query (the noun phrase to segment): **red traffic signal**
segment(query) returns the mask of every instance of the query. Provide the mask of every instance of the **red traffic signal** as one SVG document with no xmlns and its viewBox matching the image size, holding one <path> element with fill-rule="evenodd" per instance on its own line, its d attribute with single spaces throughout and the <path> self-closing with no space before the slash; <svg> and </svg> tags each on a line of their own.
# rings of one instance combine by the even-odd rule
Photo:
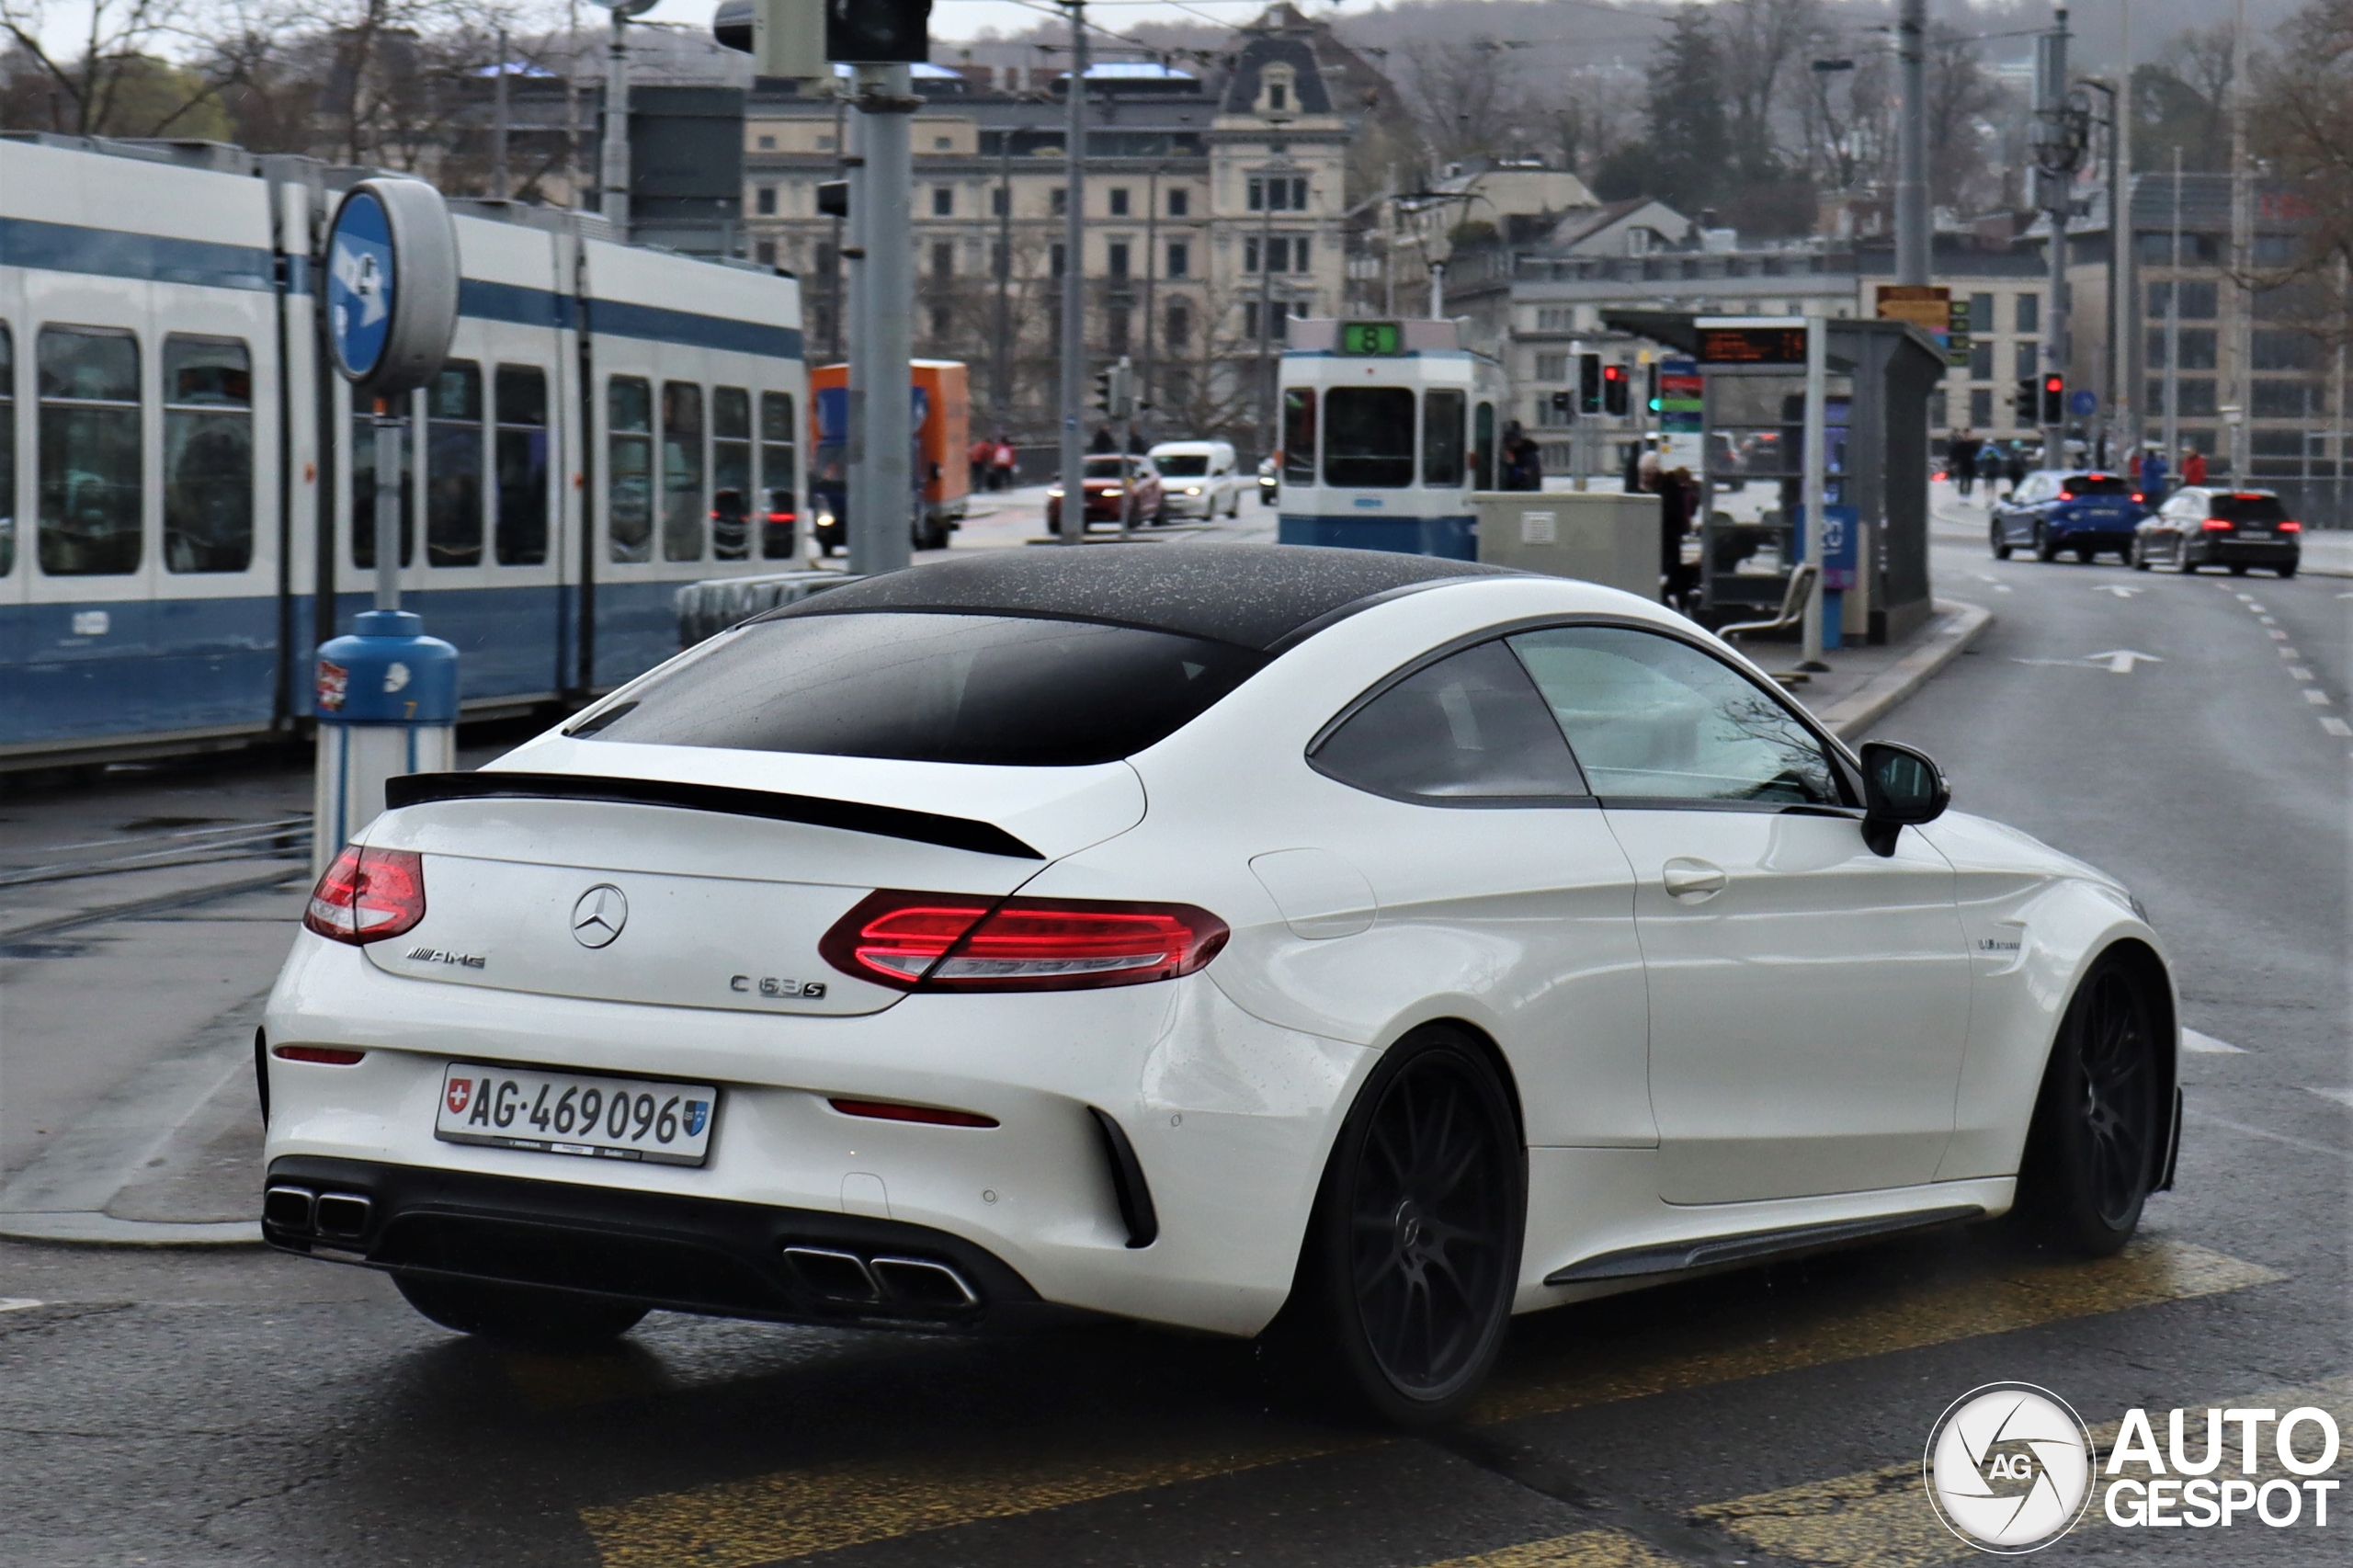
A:
<svg viewBox="0 0 2353 1568">
<path fill-rule="evenodd" d="M 1609 363 L 1603 366 L 1602 373 L 1603 412 L 1612 415 L 1625 415 L 1629 410 L 1630 384 L 1628 371 L 1622 364 Z"/>
<path fill-rule="evenodd" d="M 2064 422 L 2065 416 L 2065 386 L 2063 375 L 2055 373 L 2045 373 L 2040 381 L 2040 425 L 2056 426 Z"/>
</svg>

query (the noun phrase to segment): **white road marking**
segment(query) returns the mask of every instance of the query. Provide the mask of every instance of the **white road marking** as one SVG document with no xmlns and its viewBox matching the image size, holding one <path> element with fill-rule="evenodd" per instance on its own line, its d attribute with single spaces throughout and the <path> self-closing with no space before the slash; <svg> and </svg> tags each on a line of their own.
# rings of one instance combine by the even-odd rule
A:
<svg viewBox="0 0 2353 1568">
<path fill-rule="evenodd" d="M 1972 573 L 1976 580 L 1985 583 L 1995 583 L 1999 580 L 1992 575 L 1981 573 Z"/>
<path fill-rule="evenodd" d="M 4 1312 L 33 1309 L 42 1306 L 44 1302 L 37 1299 L 24 1298 L 0 1298 L 0 1312 Z"/>
<path fill-rule="evenodd" d="M 2268 626 L 2277 626 L 2277 620 L 2275 617 L 2266 615 L 2260 618 L 2260 624 Z"/>
<path fill-rule="evenodd" d="M 2242 602 L 2252 605 L 2254 602 L 2251 595 L 2244 593 L 2236 593 L 2234 597 Z"/>
<path fill-rule="evenodd" d="M 2336 737 L 2343 738 L 2353 737 L 2353 725 L 2349 725 L 2346 721 L 2333 716 L 2325 716 L 2320 719 L 2320 723 L 2325 733 Z"/>
<path fill-rule="evenodd" d="M 2138 587 L 2120 585 L 2099 585 L 2091 591 L 2109 593 L 2120 599 L 2128 599 L 2137 596 L 2144 590 Z"/>
<path fill-rule="evenodd" d="M 2286 668 L 2291 677 L 2301 682 L 2309 682 L 2314 679 L 2313 674 L 2310 668 L 2297 665 L 2290 665 Z"/>
<path fill-rule="evenodd" d="M 2268 631 L 2268 635 L 2274 640 L 2284 642 L 2288 638 L 2288 633 L 2280 630 L 2274 629 Z"/>
<path fill-rule="evenodd" d="M 2210 1054 L 2247 1054 L 2243 1048 L 2229 1044 L 2195 1029 L 2185 1027 L 2181 1032 L 2182 1050 L 2192 1053 Z"/>
<path fill-rule="evenodd" d="M 2328 706 L 2331 700 L 2325 692 L 2313 687 L 2304 687 L 2302 693 L 2307 702 L 2315 706 Z"/>
<path fill-rule="evenodd" d="M 2296 659 L 2301 658 L 2301 653 L 2295 647 L 2283 645 L 2277 650 L 2280 656 L 2287 659 Z"/>
<path fill-rule="evenodd" d="M 1995 584 L 1993 591 L 1998 593 L 2008 593 L 2013 591 L 2011 585 L 2006 584 Z"/>
<path fill-rule="evenodd" d="M 2267 607 L 2251 599 L 2245 599 L 2247 606 L 2251 612 L 2260 614 L 2266 613 Z"/>
<path fill-rule="evenodd" d="M 2239 1133 L 2287 1145 L 2345 1161 L 2353 1162 L 2353 1151 L 2321 1143 L 2194 1110 L 2188 1113 L 2189 1119 L 2201 1123 L 2221 1127 Z"/>
<path fill-rule="evenodd" d="M 2308 1091 L 2326 1099 L 2353 1108 L 2353 1089 L 2309 1087 Z"/>
<path fill-rule="evenodd" d="M 2159 656 L 2126 650 L 2114 650 L 2091 653 L 2085 656 L 2086 662 L 2105 661 L 2109 673 L 2127 675 L 2133 673 L 2135 661 L 2153 663 L 2165 662 Z"/>
</svg>

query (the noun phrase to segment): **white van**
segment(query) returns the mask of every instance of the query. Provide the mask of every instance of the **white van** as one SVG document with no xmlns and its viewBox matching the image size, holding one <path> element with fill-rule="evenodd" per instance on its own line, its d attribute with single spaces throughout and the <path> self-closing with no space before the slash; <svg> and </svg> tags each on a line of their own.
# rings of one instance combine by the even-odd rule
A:
<svg viewBox="0 0 2353 1568">
<path fill-rule="evenodd" d="M 1148 456 L 1163 480 L 1164 517 L 1209 518 L 1222 513 L 1230 517 L 1238 516 L 1244 484 L 1237 471 L 1234 447 L 1223 441 L 1169 441 L 1151 447 Z"/>
</svg>

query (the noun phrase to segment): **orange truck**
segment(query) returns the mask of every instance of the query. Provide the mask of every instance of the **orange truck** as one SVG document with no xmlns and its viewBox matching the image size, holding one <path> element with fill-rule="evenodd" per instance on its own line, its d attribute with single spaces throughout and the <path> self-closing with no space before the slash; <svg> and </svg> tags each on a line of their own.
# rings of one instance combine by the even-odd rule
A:
<svg viewBox="0 0 2353 1568">
<path fill-rule="evenodd" d="M 916 549 L 944 549 L 969 506 L 970 401 L 968 366 L 961 361 L 917 359 L 911 361 L 913 520 L 911 540 Z M 813 368 L 809 373 L 813 460 L 810 487 L 819 544 L 826 552 L 847 545 L 847 366 L 839 364 Z"/>
</svg>

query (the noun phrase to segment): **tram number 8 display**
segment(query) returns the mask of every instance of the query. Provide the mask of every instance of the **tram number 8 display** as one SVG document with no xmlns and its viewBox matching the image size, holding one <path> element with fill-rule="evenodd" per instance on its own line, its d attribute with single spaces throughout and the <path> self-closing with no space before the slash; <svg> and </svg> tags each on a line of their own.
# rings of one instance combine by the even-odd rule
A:
<svg viewBox="0 0 2353 1568">
<path fill-rule="evenodd" d="M 1352 356 L 1397 356 L 1403 352 L 1402 329 L 1397 322 L 1354 321 L 1342 324 L 1339 337 L 1339 353 Z"/>
</svg>

